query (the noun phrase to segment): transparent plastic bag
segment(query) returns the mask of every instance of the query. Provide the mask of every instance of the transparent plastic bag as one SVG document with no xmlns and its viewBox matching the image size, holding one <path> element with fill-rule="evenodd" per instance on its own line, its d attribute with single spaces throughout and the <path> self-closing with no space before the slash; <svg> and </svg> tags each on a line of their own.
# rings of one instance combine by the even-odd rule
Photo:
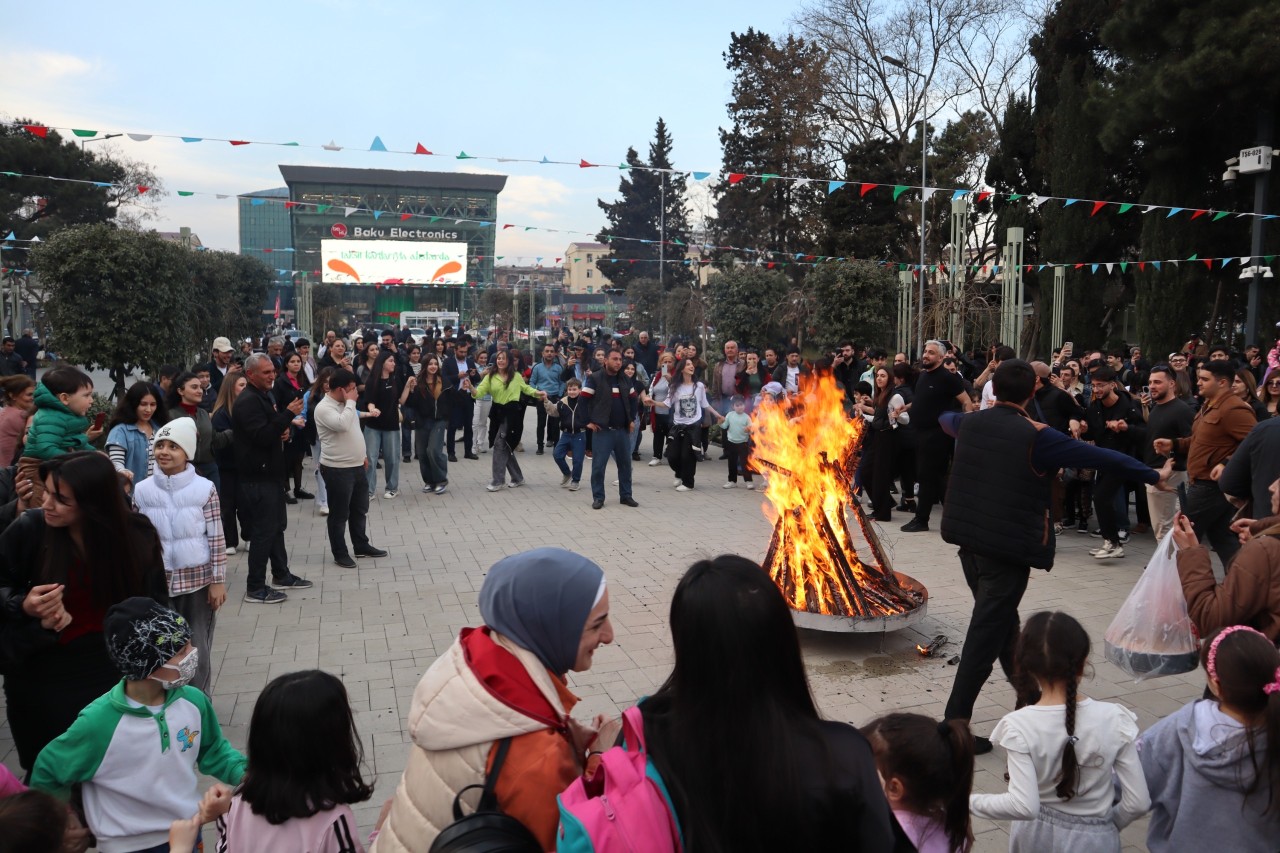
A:
<svg viewBox="0 0 1280 853">
<path fill-rule="evenodd" d="M 1159 544 L 1144 571 L 1123 603 L 1104 635 L 1105 657 L 1137 681 L 1193 671 L 1199 664 L 1199 638 L 1189 615 L 1176 564 L 1177 548 L 1169 532 Z"/>
</svg>

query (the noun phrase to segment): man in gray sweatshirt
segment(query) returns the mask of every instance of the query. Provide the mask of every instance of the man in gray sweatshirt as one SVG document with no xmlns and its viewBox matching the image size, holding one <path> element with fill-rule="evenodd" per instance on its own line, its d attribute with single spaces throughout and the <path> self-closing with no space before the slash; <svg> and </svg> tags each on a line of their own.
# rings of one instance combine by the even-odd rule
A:
<svg viewBox="0 0 1280 853">
<path fill-rule="evenodd" d="M 371 545 L 366 533 L 369 496 L 366 480 L 366 470 L 370 463 L 366 453 L 366 444 L 359 424 L 362 417 L 376 417 L 380 411 L 371 405 L 365 413 L 357 409 L 358 391 L 357 378 L 351 371 L 340 369 L 333 373 L 326 396 L 316 406 L 314 417 L 321 454 L 318 464 L 328 492 L 330 513 L 327 519 L 327 528 L 335 563 L 344 568 L 355 568 L 356 564 L 347 548 L 344 528 L 349 528 L 355 557 L 386 557 L 388 552 Z"/>
</svg>

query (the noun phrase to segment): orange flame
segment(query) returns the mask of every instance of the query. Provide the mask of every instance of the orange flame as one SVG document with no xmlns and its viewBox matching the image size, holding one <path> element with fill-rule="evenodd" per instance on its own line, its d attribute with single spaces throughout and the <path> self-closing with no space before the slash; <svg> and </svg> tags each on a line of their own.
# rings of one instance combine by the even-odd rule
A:
<svg viewBox="0 0 1280 853">
<path fill-rule="evenodd" d="M 864 429 L 862 417 L 848 418 L 843 407 L 844 395 L 829 372 L 802 378 L 799 394 L 777 403 L 765 397 L 752 415 L 753 460 L 767 477 L 765 514 L 775 526 L 765 566 L 793 609 L 831 615 L 872 617 L 904 613 L 917 604 L 898 583 L 872 531 L 853 500 L 853 478 Z M 859 559 L 846 513 L 852 507 L 870 562 Z"/>
</svg>

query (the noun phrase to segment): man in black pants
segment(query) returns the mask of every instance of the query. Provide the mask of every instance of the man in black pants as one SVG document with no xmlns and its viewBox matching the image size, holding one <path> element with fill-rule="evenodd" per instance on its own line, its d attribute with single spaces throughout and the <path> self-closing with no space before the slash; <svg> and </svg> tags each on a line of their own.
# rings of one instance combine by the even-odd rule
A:
<svg viewBox="0 0 1280 853">
<path fill-rule="evenodd" d="M 284 538 L 287 521 L 284 486 L 286 474 L 284 445 L 288 441 L 291 422 L 302 409 L 302 398 L 298 397 L 284 409 L 277 408 L 272 390 L 277 370 L 270 356 L 256 352 L 245 361 L 245 371 L 248 384 L 236 399 L 232 417 L 239 484 L 238 502 L 249 522 L 250 541 L 245 601 L 251 603 L 282 603 L 288 596 L 266 585 L 266 567 L 269 559 L 275 588 L 309 589 L 313 583 L 290 573 Z"/>
<path fill-rule="evenodd" d="M 454 403 L 446 438 L 447 458 L 451 462 L 458 462 L 455 450 L 456 433 L 459 428 L 463 429 L 464 458 L 475 460 L 480 457 L 472 452 L 474 446 L 472 422 L 474 411 L 473 387 L 480 383 L 480 374 L 473 359 L 468 355 L 472 340 L 467 335 L 457 340 L 453 357 L 446 357 L 441 365 L 441 374 L 445 385 L 453 387 Z"/>
<path fill-rule="evenodd" d="M 910 420 L 916 432 L 916 481 L 918 485 L 918 496 L 915 517 L 900 528 L 904 532 L 928 531 L 932 506 L 941 499 L 944 479 L 953 449 L 953 439 L 938 426 L 941 413 L 958 408 L 968 412 L 973 409 L 972 400 L 966 392 L 961 377 L 943 366 L 944 346 L 940 341 L 930 340 L 925 345 L 921 358 L 924 368 L 917 380 L 910 412 Z"/>
<path fill-rule="evenodd" d="M 970 720 L 976 700 L 997 659 L 1008 677 L 1012 675 L 1014 650 L 1019 630 L 1018 608 L 1029 579 L 1030 568 L 1052 569 L 1056 539 L 1050 526 L 1051 483 L 1061 467 L 1093 468 L 1165 488 L 1172 473 L 1172 461 L 1159 473 L 1128 455 L 1087 445 L 1031 419 L 1026 410 L 1035 389 L 1036 373 L 1026 361 L 1012 359 L 1002 362 L 993 377 L 996 404 L 989 409 L 971 414 L 945 413 L 940 418 L 941 428 L 956 439 L 955 459 L 942 519 L 942 539 L 959 547 L 959 560 L 975 601 L 953 687 L 945 711 L 945 719 Z M 982 754 L 992 749 L 989 739 L 975 736 L 975 751 Z"/>
</svg>

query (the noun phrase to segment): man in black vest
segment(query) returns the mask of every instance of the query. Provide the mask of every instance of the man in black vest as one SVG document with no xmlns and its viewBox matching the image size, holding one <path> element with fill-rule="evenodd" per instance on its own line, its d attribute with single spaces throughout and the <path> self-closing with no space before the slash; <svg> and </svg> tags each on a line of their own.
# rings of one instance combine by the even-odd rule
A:
<svg viewBox="0 0 1280 853">
<path fill-rule="evenodd" d="M 480 373 L 474 360 L 468 354 L 472 339 L 465 336 L 457 340 L 453 356 L 444 358 L 440 370 L 444 384 L 453 387 L 454 402 L 446 439 L 447 457 L 449 462 L 458 462 L 455 450 L 456 433 L 460 427 L 463 431 L 464 458 L 476 460 L 480 457 L 473 452 L 473 426 L 474 400 L 471 392 L 481 379 Z"/>
<path fill-rule="evenodd" d="M 1159 472 L 1124 454 L 1088 445 L 1032 420 L 1026 410 L 1035 389 L 1037 375 L 1027 362 L 1012 358 L 1003 362 L 992 377 L 997 404 L 987 410 L 970 414 L 944 413 L 940 419 L 941 428 L 956 439 L 956 451 L 941 526 L 942 539 L 959 547 L 959 560 L 975 601 L 945 718 L 969 720 L 982 686 L 998 658 L 1007 677 L 1013 672 L 1013 654 L 1020 624 L 1018 606 L 1028 584 L 1030 568 L 1052 569 L 1056 542 L 1050 523 L 1051 482 L 1061 467 L 1093 468 L 1165 488 L 1172 473 L 1172 462 Z M 989 739 L 975 736 L 975 750 L 980 754 L 992 750 Z"/>
<path fill-rule="evenodd" d="M 581 394 L 588 399 L 589 422 L 587 428 L 593 432 L 592 443 L 593 449 L 591 479 L 594 509 L 602 509 L 605 496 L 605 473 L 609 457 L 613 456 L 618 467 L 620 503 L 630 507 L 639 506 L 632 496 L 631 434 L 634 424 L 637 401 L 637 393 L 633 384 L 627 382 L 622 373 L 623 358 L 620 351 L 615 350 L 606 355 L 604 368 L 589 375 Z"/>
</svg>

